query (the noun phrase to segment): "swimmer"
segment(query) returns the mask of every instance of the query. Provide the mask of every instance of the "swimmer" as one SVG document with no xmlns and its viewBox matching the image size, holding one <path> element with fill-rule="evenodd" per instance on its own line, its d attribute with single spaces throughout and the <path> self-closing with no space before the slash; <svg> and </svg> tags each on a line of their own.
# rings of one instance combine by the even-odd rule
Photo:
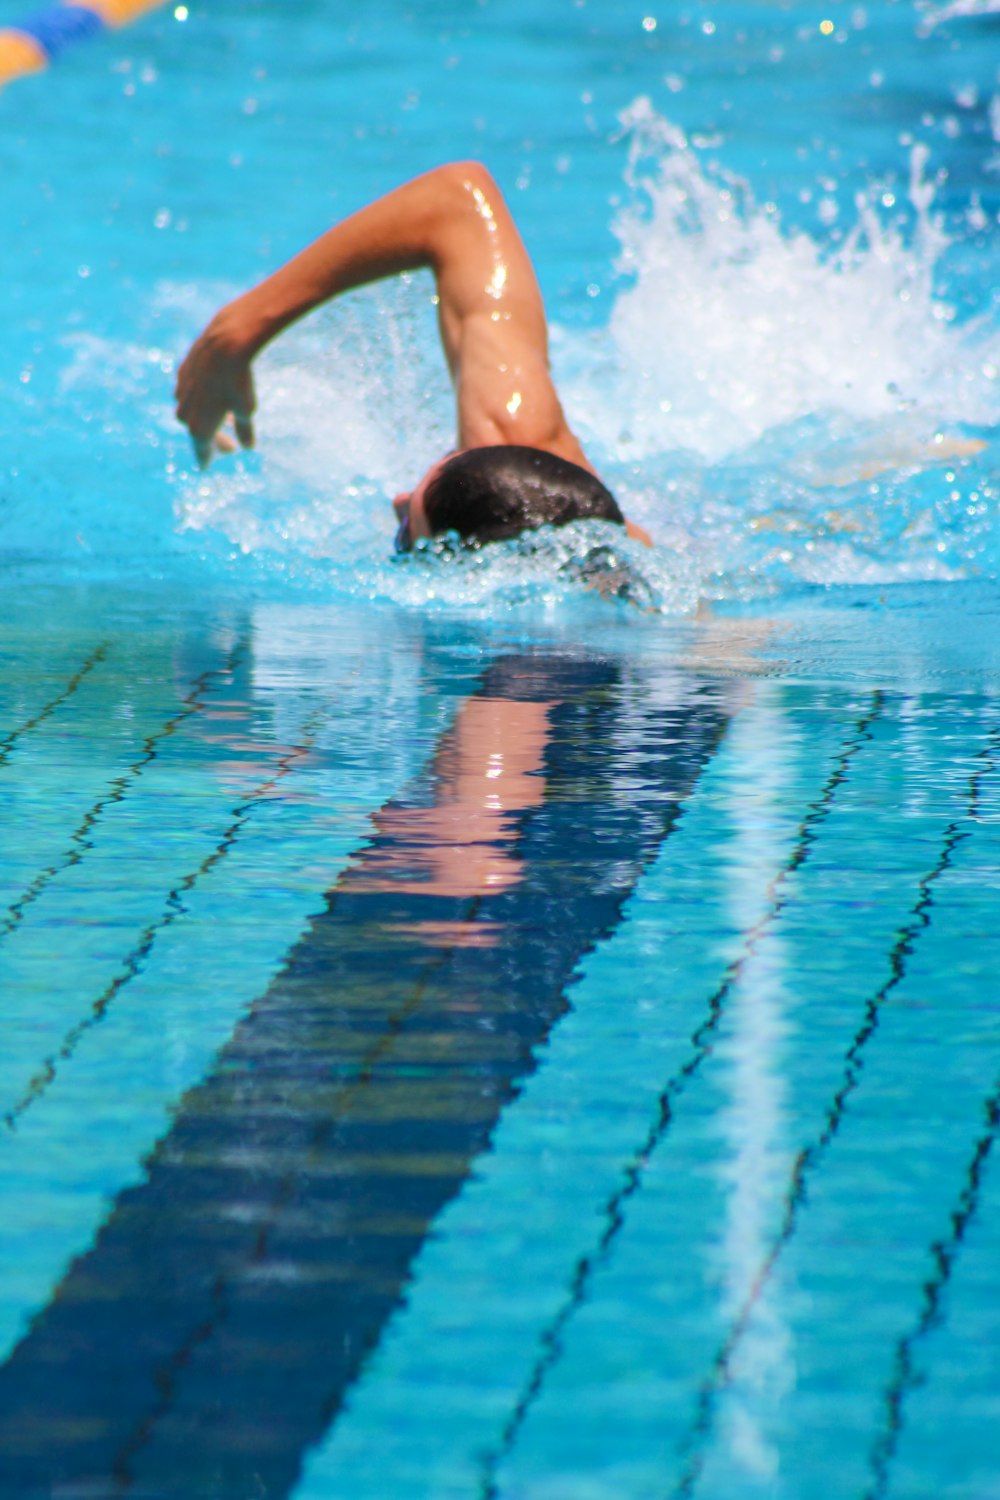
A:
<svg viewBox="0 0 1000 1500">
<path fill-rule="evenodd" d="M 465 162 L 444 165 L 407 183 L 339 223 L 258 286 L 222 308 L 199 336 L 179 369 L 176 387 L 177 417 L 189 429 L 199 464 L 206 467 L 216 447 L 232 447 L 221 430 L 231 416 L 239 444 L 253 447 L 256 400 L 251 361 L 290 324 L 333 297 L 381 278 L 427 267 L 436 277 L 440 337 L 457 398 L 457 448 L 434 464 L 410 490 L 395 497 L 397 551 L 408 551 L 416 542 L 451 530 L 473 544 L 501 540 L 546 524 L 561 525 L 581 518 L 600 518 L 623 526 L 629 535 L 652 546 L 648 533 L 626 518 L 597 475 L 568 424 L 549 370 L 547 322 L 534 268 L 498 186 L 482 165 Z"/>
</svg>

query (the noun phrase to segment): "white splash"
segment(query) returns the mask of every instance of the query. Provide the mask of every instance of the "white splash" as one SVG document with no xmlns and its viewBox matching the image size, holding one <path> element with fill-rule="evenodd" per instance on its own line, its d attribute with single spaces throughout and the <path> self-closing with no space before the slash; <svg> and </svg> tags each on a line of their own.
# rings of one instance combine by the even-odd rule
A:
<svg viewBox="0 0 1000 1500">
<path fill-rule="evenodd" d="M 619 217 L 620 269 L 634 281 L 617 299 L 601 350 L 581 339 L 559 349 L 569 369 L 569 399 L 592 439 L 625 462 L 683 449 L 713 463 L 804 417 L 837 412 L 865 422 L 919 411 L 928 437 L 943 415 L 953 421 L 982 424 L 996 420 L 997 384 L 983 370 L 1000 351 L 1000 337 L 981 326 L 953 327 L 954 311 L 935 296 L 933 270 L 948 240 L 933 207 L 935 180 L 928 176 L 928 150 L 918 144 L 911 154 L 908 198 L 916 221 L 911 242 L 897 225 L 885 225 L 866 193 L 857 194 L 855 226 L 832 252 L 803 232 L 785 232 L 775 211 L 756 203 L 748 186 L 727 173 L 709 170 L 681 132 L 641 98 L 622 117 L 631 138 L 628 177 L 634 204 Z"/>
<path fill-rule="evenodd" d="M 975 18 L 1000 13 L 1000 0 L 952 0 L 948 4 L 937 6 L 930 5 L 925 2 L 918 4 L 918 9 L 922 12 L 921 33 L 927 35 L 939 25 L 949 20 L 959 18 Z"/>
<path fill-rule="evenodd" d="M 395 526 L 387 497 L 414 484 L 426 468 L 450 446 L 453 421 L 447 378 L 433 332 L 432 284 L 428 278 L 405 278 L 403 283 L 357 294 L 291 331 L 256 362 L 255 373 L 261 398 L 257 439 L 266 451 L 266 464 L 220 465 L 207 476 L 183 488 L 178 497 L 178 517 L 182 528 L 221 530 L 243 553 L 268 548 L 286 552 L 291 544 L 307 557 L 333 559 L 349 556 L 363 568 L 369 556 L 384 560 Z"/>
</svg>

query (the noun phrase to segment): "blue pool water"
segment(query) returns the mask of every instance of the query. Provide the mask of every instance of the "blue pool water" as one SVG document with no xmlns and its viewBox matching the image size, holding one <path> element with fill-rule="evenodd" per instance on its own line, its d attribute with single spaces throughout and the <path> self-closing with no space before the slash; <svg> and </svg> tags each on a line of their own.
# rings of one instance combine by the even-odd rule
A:
<svg viewBox="0 0 1000 1500">
<path fill-rule="evenodd" d="M 997 463 L 1000 14 L 992 3 L 693 3 L 371 1 L 361 12 L 220 0 L 159 11 L 0 94 L 5 208 L 0 486 L 0 1353 L 0 1494 L 13 1500 L 88 1497 L 500 1500 L 990 1499 L 1000 1495 L 998 880 L 1000 876 L 1000 543 Z M 367 291 L 292 331 L 260 360 L 259 450 L 198 473 L 171 415 L 173 369 L 212 309 L 354 206 L 446 156 L 481 156 L 504 186 L 540 271 L 565 405 L 598 466 L 658 547 L 615 546 L 633 581 L 626 599 L 596 598 L 580 576 L 600 534 L 585 527 L 471 556 L 391 557 L 391 496 L 450 443 L 450 413 L 427 279 Z"/>
</svg>

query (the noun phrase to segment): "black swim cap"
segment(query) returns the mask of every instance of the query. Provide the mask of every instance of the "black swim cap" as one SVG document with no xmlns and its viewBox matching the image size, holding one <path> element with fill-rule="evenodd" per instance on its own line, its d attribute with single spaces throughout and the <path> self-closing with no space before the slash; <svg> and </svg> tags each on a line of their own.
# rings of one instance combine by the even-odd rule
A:
<svg viewBox="0 0 1000 1500">
<path fill-rule="evenodd" d="M 424 509 L 432 535 L 454 530 L 467 542 L 497 542 L 545 525 L 562 526 L 579 519 L 596 518 L 624 525 L 624 516 L 610 491 L 593 474 L 576 464 L 536 448 L 517 445 L 497 445 L 467 450 L 448 460 L 425 492 Z"/>
</svg>

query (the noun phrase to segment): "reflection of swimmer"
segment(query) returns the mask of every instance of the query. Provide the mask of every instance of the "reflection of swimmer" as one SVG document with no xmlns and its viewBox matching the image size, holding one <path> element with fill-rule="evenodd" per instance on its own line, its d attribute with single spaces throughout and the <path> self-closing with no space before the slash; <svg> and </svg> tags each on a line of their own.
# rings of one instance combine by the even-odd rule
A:
<svg viewBox="0 0 1000 1500">
<path fill-rule="evenodd" d="M 523 862 L 514 851 L 518 821 L 526 810 L 540 806 L 545 793 L 544 758 L 550 735 L 551 701 L 475 695 L 462 706 L 436 757 L 433 772 L 435 795 L 431 805 L 390 804 L 372 816 L 378 840 L 341 879 L 341 888 L 353 892 L 451 898 L 497 895 L 517 884 L 524 875 Z M 494 936 L 481 920 L 469 916 L 459 921 L 424 920 L 402 924 L 418 941 L 486 946 Z"/>
<path fill-rule="evenodd" d="M 239 443 L 251 447 L 256 401 L 251 360 L 287 326 L 320 304 L 360 285 L 416 268 L 431 268 L 437 281 L 440 334 L 457 397 L 457 450 L 435 463 L 413 488 L 393 501 L 399 521 L 398 550 L 408 550 L 416 540 L 453 530 L 469 541 L 499 541 L 545 524 L 562 525 L 577 519 L 599 518 L 624 526 L 630 535 L 651 544 L 643 529 L 626 520 L 570 430 L 550 374 L 546 317 L 533 266 L 497 185 L 482 165 L 462 162 L 441 167 L 402 186 L 337 225 L 256 288 L 222 308 L 194 344 L 177 374 L 177 416 L 189 428 L 199 462 L 208 464 L 222 424 L 232 414 Z"/>
</svg>

